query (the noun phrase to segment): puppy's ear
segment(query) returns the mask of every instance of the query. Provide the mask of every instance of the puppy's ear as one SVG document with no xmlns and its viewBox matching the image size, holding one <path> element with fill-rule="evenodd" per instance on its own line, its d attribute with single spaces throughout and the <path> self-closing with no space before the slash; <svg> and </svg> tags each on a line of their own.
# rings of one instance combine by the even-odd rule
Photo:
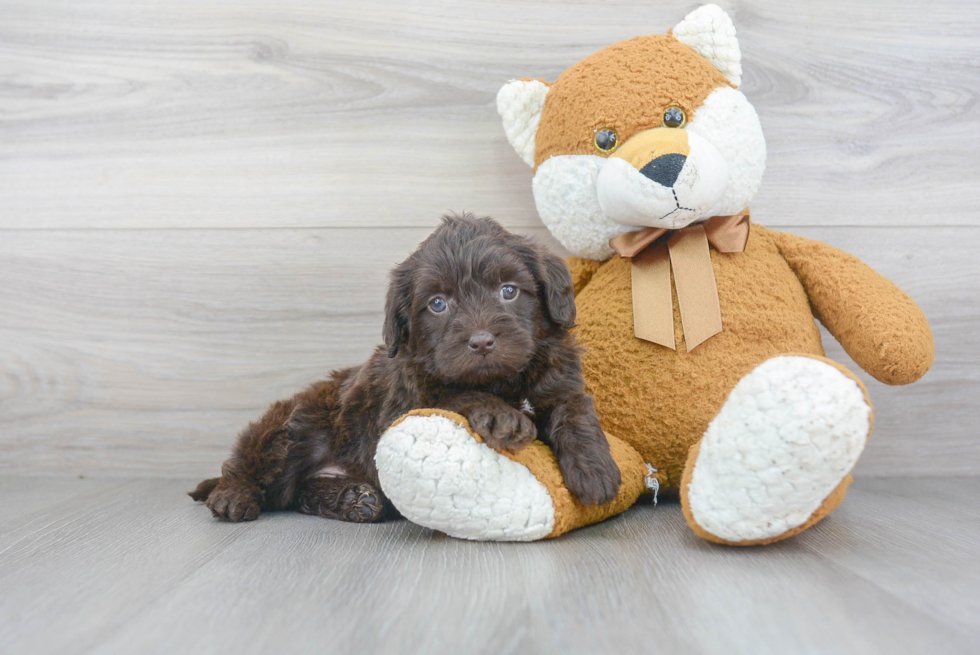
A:
<svg viewBox="0 0 980 655">
<path fill-rule="evenodd" d="M 574 287 L 570 273 L 564 261 L 560 258 L 541 248 L 538 252 L 538 281 L 548 314 L 553 322 L 568 330 L 575 325 L 576 309 L 574 297 Z"/>
<path fill-rule="evenodd" d="M 392 271 L 391 278 L 386 297 L 385 312 L 385 318 L 383 328 L 383 338 L 388 351 L 388 357 L 394 357 L 402 346 L 407 342 L 409 334 L 411 318 L 412 290 L 412 277 L 407 261 Z"/>
</svg>

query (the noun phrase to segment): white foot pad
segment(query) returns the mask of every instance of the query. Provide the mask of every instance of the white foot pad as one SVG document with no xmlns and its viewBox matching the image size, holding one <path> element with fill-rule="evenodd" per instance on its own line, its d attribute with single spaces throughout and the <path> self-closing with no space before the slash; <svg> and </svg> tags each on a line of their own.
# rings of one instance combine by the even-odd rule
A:
<svg viewBox="0 0 980 655">
<path fill-rule="evenodd" d="M 708 532 L 727 541 L 737 542 L 773 538 L 805 523 L 852 469 L 863 449 L 869 433 L 871 409 L 859 384 L 828 363 L 807 357 L 785 356 L 769 359 L 739 381 L 719 413 L 705 431 L 687 492 L 688 505 L 697 524 Z"/>
<path fill-rule="evenodd" d="M 460 538 L 476 540 L 526 541 L 541 539 L 550 534 L 554 526 L 554 504 L 548 492 L 526 467 L 503 456 L 473 438 L 465 429 L 443 416 L 410 416 L 387 431 L 379 442 L 375 458 L 383 491 L 403 516 L 415 523 Z"/>
</svg>

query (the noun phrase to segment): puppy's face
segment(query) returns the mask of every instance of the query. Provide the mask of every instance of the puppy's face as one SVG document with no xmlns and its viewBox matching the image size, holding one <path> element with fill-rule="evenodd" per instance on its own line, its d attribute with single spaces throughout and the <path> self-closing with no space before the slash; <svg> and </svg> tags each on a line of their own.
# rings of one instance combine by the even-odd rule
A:
<svg viewBox="0 0 980 655">
<path fill-rule="evenodd" d="M 529 365 L 541 340 L 572 325 L 575 317 L 572 283 L 563 261 L 529 239 L 508 233 L 491 219 L 466 217 L 448 217 L 440 228 L 394 271 L 386 308 L 385 339 L 391 357 L 401 352 L 413 358 L 426 372 L 442 382 L 479 385 L 514 377 Z"/>
</svg>

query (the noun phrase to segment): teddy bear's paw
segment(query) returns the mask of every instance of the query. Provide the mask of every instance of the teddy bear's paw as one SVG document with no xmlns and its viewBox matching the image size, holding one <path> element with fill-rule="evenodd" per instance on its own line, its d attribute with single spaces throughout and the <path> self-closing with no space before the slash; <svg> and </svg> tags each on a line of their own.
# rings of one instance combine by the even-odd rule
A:
<svg viewBox="0 0 980 655">
<path fill-rule="evenodd" d="M 382 489 L 401 514 L 414 523 L 460 538 L 475 540 L 530 541 L 544 538 L 552 532 L 555 522 L 554 503 L 548 491 L 525 466 L 502 455 L 479 441 L 469 430 L 464 417 L 436 410 L 422 411 L 404 417 L 384 433 L 378 445 L 375 458 Z"/>
<path fill-rule="evenodd" d="M 816 513 L 848 476 L 859 458 L 871 429 L 871 408 L 862 384 L 842 368 L 821 359 L 804 356 L 779 356 L 766 361 L 740 380 L 690 456 L 681 494 L 693 529 L 707 538 L 734 544 L 777 540 L 813 523 L 826 512 Z"/>
</svg>

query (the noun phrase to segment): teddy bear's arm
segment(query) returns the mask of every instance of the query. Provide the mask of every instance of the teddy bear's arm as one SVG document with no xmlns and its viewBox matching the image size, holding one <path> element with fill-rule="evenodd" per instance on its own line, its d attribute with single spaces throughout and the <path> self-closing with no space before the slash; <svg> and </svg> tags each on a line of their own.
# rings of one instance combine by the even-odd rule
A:
<svg viewBox="0 0 980 655">
<path fill-rule="evenodd" d="M 600 266 L 602 262 L 595 260 L 591 260 L 571 256 L 566 258 L 566 262 L 572 277 L 574 289 L 575 296 L 586 286 Z"/>
<path fill-rule="evenodd" d="M 799 278 L 808 295 L 815 315 L 839 342 L 855 362 L 876 379 L 887 384 L 909 384 L 921 378 L 933 363 L 934 345 L 931 330 L 925 315 L 912 299 L 886 278 L 855 257 L 824 243 L 785 233 L 771 232 L 782 255 Z"/>
</svg>

